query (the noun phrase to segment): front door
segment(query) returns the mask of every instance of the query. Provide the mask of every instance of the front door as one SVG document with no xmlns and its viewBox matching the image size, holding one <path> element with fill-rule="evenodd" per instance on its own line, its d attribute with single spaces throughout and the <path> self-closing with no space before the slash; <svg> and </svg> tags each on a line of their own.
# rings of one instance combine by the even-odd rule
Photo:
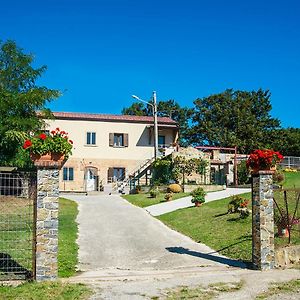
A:
<svg viewBox="0 0 300 300">
<path fill-rule="evenodd" d="M 96 169 L 94 168 L 87 168 L 86 171 L 86 191 L 95 191 L 96 189 L 96 180 L 97 178 L 96 173 Z"/>
</svg>

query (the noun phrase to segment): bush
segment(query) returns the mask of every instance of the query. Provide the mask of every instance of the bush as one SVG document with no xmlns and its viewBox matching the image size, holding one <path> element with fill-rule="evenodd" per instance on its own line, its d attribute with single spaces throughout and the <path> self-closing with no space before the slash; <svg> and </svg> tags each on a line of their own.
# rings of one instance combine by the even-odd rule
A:
<svg viewBox="0 0 300 300">
<path fill-rule="evenodd" d="M 158 187 L 152 187 L 149 192 L 151 198 L 156 198 L 160 193 L 158 189 Z"/>
<path fill-rule="evenodd" d="M 204 203 L 205 201 L 205 197 L 206 193 L 203 189 L 203 188 L 200 187 L 196 189 L 189 194 L 193 197 L 191 201 L 193 203 L 197 202 Z"/>
<path fill-rule="evenodd" d="M 248 208 L 249 200 L 244 198 L 237 195 L 235 195 L 230 198 L 233 199 L 229 202 L 228 207 L 228 213 L 238 213 L 240 214 L 240 218 L 247 218 L 250 214 L 251 211 Z"/>
<path fill-rule="evenodd" d="M 228 213 L 235 213 L 240 212 L 237 210 L 241 207 L 244 207 L 248 205 L 249 201 L 246 199 L 237 195 L 235 195 L 231 197 L 231 200 L 228 205 Z"/>
<path fill-rule="evenodd" d="M 283 173 L 279 171 L 276 171 L 273 175 L 273 179 L 274 183 L 280 183 L 284 181 L 285 177 Z"/>
<path fill-rule="evenodd" d="M 140 194 L 141 192 L 141 186 L 139 185 L 137 185 L 134 190 L 134 194 Z"/>
<path fill-rule="evenodd" d="M 164 197 L 166 201 L 171 201 L 173 196 L 173 193 L 171 192 L 167 193 L 166 193 L 165 197 Z"/>
<path fill-rule="evenodd" d="M 180 185 L 178 184 L 170 184 L 167 189 L 168 192 L 177 193 L 178 193 L 182 192 L 182 189 Z"/>
<path fill-rule="evenodd" d="M 246 165 L 246 161 L 242 161 L 238 164 L 237 168 L 238 178 L 238 184 L 240 184 L 241 185 L 250 183 L 250 173 Z"/>
</svg>

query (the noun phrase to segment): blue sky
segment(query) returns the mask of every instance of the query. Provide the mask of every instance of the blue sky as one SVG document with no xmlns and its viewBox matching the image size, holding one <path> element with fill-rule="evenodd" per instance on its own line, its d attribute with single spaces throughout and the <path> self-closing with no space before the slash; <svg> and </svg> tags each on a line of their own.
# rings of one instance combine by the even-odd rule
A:
<svg viewBox="0 0 300 300">
<path fill-rule="evenodd" d="M 284 126 L 300 127 L 299 109 L 300 65 L 300 0 L 247 0 L 205 0 L 147 0 L 47 0 L 41 1 L 25 0 L 6 1 L 1 0 L 0 40 L 12 39 L 27 52 L 34 53 L 36 58 L 35 66 L 46 64 L 49 68 L 39 83 L 63 91 L 63 96 L 51 104 L 50 108 L 55 111 L 91 112 L 100 113 L 120 113 L 122 108 L 130 105 L 133 101 L 130 94 L 135 94 L 146 100 L 150 98 L 153 90 L 157 91 L 158 100 L 174 99 L 184 106 L 191 106 L 194 99 L 223 91 L 227 88 L 246 90 L 269 89 L 272 94 L 273 116 L 279 118 Z"/>
</svg>

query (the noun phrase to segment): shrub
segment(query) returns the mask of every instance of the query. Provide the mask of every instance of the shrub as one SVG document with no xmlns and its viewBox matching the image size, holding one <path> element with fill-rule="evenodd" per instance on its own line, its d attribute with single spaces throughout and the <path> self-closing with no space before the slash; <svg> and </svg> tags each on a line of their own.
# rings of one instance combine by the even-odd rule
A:
<svg viewBox="0 0 300 300">
<path fill-rule="evenodd" d="M 192 203 L 198 202 L 203 203 L 205 202 L 205 197 L 206 193 L 203 189 L 203 188 L 200 187 L 196 189 L 189 194 L 192 196 Z"/>
<path fill-rule="evenodd" d="M 141 186 L 139 185 L 137 185 L 134 190 L 135 195 L 136 194 L 140 194 L 141 192 Z"/>
<path fill-rule="evenodd" d="M 278 171 L 276 171 L 273 175 L 273 181 L 276 183 L 280 183 L 284 181 L 285 177 L 283 173 Z"/>
<path fill-rule="evenodd" d="M 237 168 L 238 178 L 238 184 L 240 184 L 241 185 L 250 183 L 250 173 L 246 165 L 246 161 L 242 161 L 238 164 Z"/>
<path fill-rule="evenodd" d="M 228 207 L 228 213 L 238 213 L 240 214 L 240 218 L 247 218 L 250 214 L 251 211 L 248 208 L 249 202 L 250 201 L 246 199 L 237 195 L 235 195 L 231 197 L 233 199 L 229 202 Z"/>
<path fill-rule="evenodd" d="M 178 193 L 182 192 L 182 189 L 180 185 L 178 184 L 170 184 L 167 189 L 169 193 L 170 192 L 174 193 Z"/>
<path fill-rule="evenodd" d="M 156 198 L 160 193 L 158 189 L 158 187 L 152 187 L 149 192 L 151 198 Z"/>
<path fill-rule="evenodd" d="M 231 197 L 231 200 L 228 205 L 228 213 L 236 213 L 240 211 L 238 209 L 241 207 L 247 207 L 249 202 L 248 200 L 244 198 L 237 195 L 235 195 Z"/>
<path fill-rule="evenodd" d="M 173 193 L 171 192 L 167 193 L 166 193 L 164 198 L 165 198 L 166 201 L 171 201 L 173 196 Z"/>
</svg>

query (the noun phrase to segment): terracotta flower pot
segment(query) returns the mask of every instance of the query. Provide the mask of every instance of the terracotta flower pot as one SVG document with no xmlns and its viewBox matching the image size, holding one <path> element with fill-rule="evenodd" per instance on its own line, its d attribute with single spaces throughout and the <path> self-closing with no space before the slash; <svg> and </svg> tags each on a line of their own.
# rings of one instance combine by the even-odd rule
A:
<svg viewBox="0 0 300 300">
<path fill-rule="evenodd" d="M 30 156 L 31 160 L 33 161 L 34 165 L 38 167 L 61 168 L 62 166 L 65 162 L 65 158 L 64 154 L 58 153 L 49 153 L 41 155 L 31 153 Z"/>
<path fill-rule="evenodd" d="M 195 207 L 199 207 L 204 203 L 200 202 L 195 202 L 194 205 L 195 203 Z"/>
</svg>

